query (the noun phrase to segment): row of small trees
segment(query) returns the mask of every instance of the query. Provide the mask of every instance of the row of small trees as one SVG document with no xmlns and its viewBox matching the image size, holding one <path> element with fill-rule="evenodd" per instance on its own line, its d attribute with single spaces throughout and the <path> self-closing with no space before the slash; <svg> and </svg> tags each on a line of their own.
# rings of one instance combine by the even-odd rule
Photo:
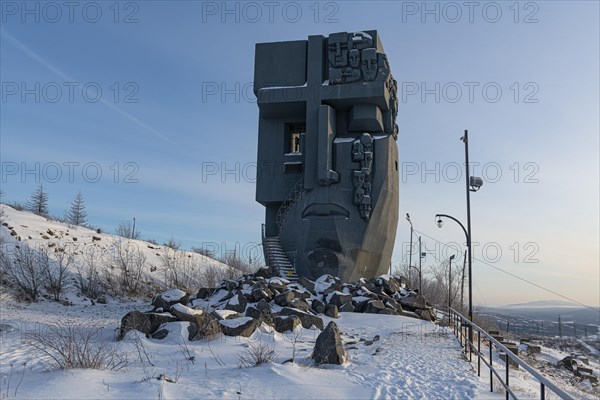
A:
<svg viewBox="0 0 600 400">
<path fill-rule="evenodd" d="M 87 215 L 84 198 L 82 193 L 78 192 L 68 210 L 65 211 L 64 216 L 64 221 L 72 225 L 81 226 L 87 224 Z M 38 215 L 45 216 L 49 216 L 49 212 L 48 201 L 49 197 L 42 184 L 40 184 L 35 191 L 31 194 L 30 199 L 26 202 L 25 207 L 28 210 Z"/>
</svg>

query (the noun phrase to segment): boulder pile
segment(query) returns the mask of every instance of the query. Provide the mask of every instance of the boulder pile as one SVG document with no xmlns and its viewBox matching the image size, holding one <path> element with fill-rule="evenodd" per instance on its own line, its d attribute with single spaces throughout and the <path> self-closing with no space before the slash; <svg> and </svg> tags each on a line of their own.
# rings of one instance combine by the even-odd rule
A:
<svg viewBox="0 0 600 400">
<path fill-rule="evenodd" d="M 324 274 L 314 282 L 302 276 L 294 283 L 279 277 L 270 277 L 267 269 L 262 269 L 251 275 L 245 275 L 236 280 L 224 280 L 217 288 L 201 288 L 194 296 L 177 289 L 171 289 L 154 297 L 151 311 L 133 311 L 122 317 L 119 335 L 121 340 L 128 331 L 134 329 L 154 338 L 161 339 L 168 336 L 170 328 L 182 331 L 181 325 L 175 329 L 173 322 L 185 322 L 189 340 L 209 338 L 219 334 L 248 337 L 263 323 L 272 326 L 278 332 L 291 331 L 301 324 L 304 329 L 314 327 L 324 331 L 323 316 L 338 318 L 340 312 L 370 313 L 407 316 L 431 321 L 435 321 L 435 315 L 430 305 L 421 294 L 407 288 L 405 281 L 388 275 L 383 275 L 369 280 L 361 279 L 355 283 L 342 283 L 339 278 Z"/>
</svg>

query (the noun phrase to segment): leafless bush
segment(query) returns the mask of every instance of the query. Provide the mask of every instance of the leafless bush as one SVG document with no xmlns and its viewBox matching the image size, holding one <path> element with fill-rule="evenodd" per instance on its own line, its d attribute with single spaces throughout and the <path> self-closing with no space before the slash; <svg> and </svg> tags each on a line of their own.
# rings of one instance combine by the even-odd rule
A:
<svg viewBox="0 0 600 400">
<path fill-rule="evenodd" d="M 9 250 L 5 245 L 0 254 L 0 269 L 8 279 L 20 292 L 26 300 L 36 302 L 40 295 L 40 291 L 43 287 L 46 279 L 46 275 L 47 259 L 42 253 L 34 249 L 23 243 L 20 243 Z"/>
<path fill-rule="evenodd" d="M 294 362 L 296 357 L 297 351 L 297 344 L 302 342 L 302 334 L 303 330 L 298 328 L 299 329 L 295 328 L 293 330 L 288 332 L 284 334 L 284 338 L 292 345 L 292 357 L 291 361 Z"/>
<path fill-rule="evenodd" d="M 221 258 L 220 261 L 230 267 L 228 272 L 231 276 L 226 277 L 229 279 L 234 279 L 244 274 L 248 274 L 254 272 L 255 268 L 253 267 L 247 262 L 238 256 L 236 252 L 228 254 Z"/>
<path fill-rule="evenodd" d="M 216 287 L 218 283 L 222 281 L 222 277 L 223 273 L 219 267 L 215 265 L 210 265 L 202 269 L 199 279 L 199 287 L 203 287 L 212 288 Z"/>
<path fill-rule="evenodd" d="M 215 257 L 215 255 L 213 251 L 212 250 L 200 247 L 192 247 L 192 252 L 194 252 L 202 255 L 206 257 L 214 259 Z"/>
<path fill-rule="evenodd" d="M 269 363 L 275 360 L 278 354 L 274 350 L 274 342 L 272 346 L 260 340 L 255 342 L 249 341 L 247 346 L 238 357 L 238 368 L 246 368 L 259 366 L 263 364 Z"/>
<path fill-rule="evenodd" d="M 6 216 L 5 209 L 4 210 L 4 205 L 0 204 L 0 224 L 3 223 Z M 0 203 L 4 194 L 0 190 Z"/>
<path fill-rule="evenodd" d="M 118 370 L 128 365 L 127 356 L 119 353 L 117 347 L 102 338 L 102 328 L 98 326 L 85 327 L 69 320 L 62 320 L 47 326 L 47 329 L 27 334 L 27 345 L 48 359 L 51 364 L 60 369 L 72 369 L 77 368 Z"/>
<path fill-rule="evenodd" d="M 165 284 L 166 286 L 171 287 L 178 288 L 182 290 L 187 290 L 183 282 L 185 257 L 185 253 L 182 252 L 165 245 L 165 247 L 161 256 L 161 261 Z"/>
<path fill-rule="evenodd" d="M 122 295 L 129 294 L 133 295 L 140 294 L 143 282 L 142 281 L 143 268 L 146 261 L 146 257 L 140 249 L 132 242 L 117 241 L 113 245 L 107 261 L 108 267 L 106 270 L 106 280 L 109 287 L 118 295 Z"/>
<path fill-rule="evenodd" d="M 133 225 L 131 221 L 121 221 L 117 226 L 115 230 L 115 234 L 122 237 L 129 239 L 139 240 L 141 237 L 141 231 L 135 230 Z"/>
<path fill-rule="evenodd" d="M 169 240 L 167 242 L 163 243 L 163 246 L 170 248 L 174 250 L 178 250 L 180 249 L 182 245 L 180 241 L 175 240 L 175 238 L 171 236 Z"/>
<path fill-rule="evenodd" d="M 102 263 L 102 258 L 99 250 L 95 247 L 88 247 L 83 255 L 81 263 L 77 265 L 77 286 L 80 291 L 89 298 L 95 299 L 102 293 L 102 287 L 100 273 L 100 266 Z"/>
<path fill-rule="evenodd" d="M 46 289 L 52 294 L 55 301 L 59 301 L 62 294 L 67 284 L 67 281 L 70 276 L 69 267 L 74 263 L 74 251 L 73 246 L 69 244 L 61 245 L 59 244 L 53 248 L 54 253 L 52 259 L 50 256 L 52 250 L 47 247 L 40 249 L 40 258 L 43 260 L 46 273 Z"/>
<path fill-rule="evenodd" d="M 27 208 L 26 207 L 24 204 L 14 201 L 7 203 L 7 205 L 14 209 L 18 211 L 22 211 Z"/>
</svg>

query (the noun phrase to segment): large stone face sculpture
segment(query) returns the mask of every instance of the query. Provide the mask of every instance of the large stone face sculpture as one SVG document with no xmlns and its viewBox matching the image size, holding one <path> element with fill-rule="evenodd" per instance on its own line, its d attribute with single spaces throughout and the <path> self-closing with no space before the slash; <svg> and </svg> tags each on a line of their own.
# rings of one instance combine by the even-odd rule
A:
<svg viewBox="0 0 600 400">
<path fill-rule="evenodd" d="M 396 143 L 398 128 L 395 122 L 397 111 L 397 84 L 393 77 L 377 31 L 341 32 L 325 36 L 311 36 L 306 40 L 256 44 L 254 90 L 259 108 L 258 170 L 256 200 L 266 207 L 266 215 L 263 235 L 273 246 L 265 247 L 265 257 L 271 264 L 284 257 L 294 266 L 298 274 L 313 278 L 329 273 L 349 282 L 362 277 L 369 278 L 386 272 L 390 264 L 398 219 L 398 152 Z"/>
</svg>

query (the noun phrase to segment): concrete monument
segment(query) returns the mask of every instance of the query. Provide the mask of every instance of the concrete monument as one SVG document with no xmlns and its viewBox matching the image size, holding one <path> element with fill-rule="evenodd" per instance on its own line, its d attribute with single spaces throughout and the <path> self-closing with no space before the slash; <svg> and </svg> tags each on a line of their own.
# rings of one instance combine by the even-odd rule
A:
<svg viewBox="0 0 600 400">
<path fill-rule="evenodd" d="M 398 152 L 396 143 L 398 128 L 395 122 L 398 108 L 396 82 L 393 77 L 377 31 L 342 32 L 324 36 L 311 36 L 306 40 L 256 44 L 255 56 L 254 90 L 259 108 L 258 161 L 256 200 L 266 207 L 266 215 L 263 230 L 263 242 L 267 264 L 282 273 L 302 275 L 313 279 L 325 274 L 337 276 L 348 283 L 362 277 L 369 278 L 386 272 L 390 264 L 398 219 Z"/>
</svg>

